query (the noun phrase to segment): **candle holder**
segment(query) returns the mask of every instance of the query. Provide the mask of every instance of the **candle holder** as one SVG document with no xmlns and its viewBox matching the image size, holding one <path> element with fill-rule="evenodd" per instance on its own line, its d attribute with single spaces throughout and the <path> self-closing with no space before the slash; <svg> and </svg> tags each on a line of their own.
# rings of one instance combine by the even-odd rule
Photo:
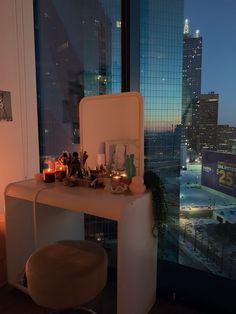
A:
<svg viewBox="0 0 236 314">
<path fill-rule="evenodd" d="M 55 171 L 50 169 L 44 169 L 43 172 L 43 181 L 46 183 L 51 183 L 55 182 Z"/>
<path fill-rule="evenodd" d="M 56 165 L 55 170 L 55 179 L 59 181 L 61 181 L 65 178 L 66 178 L 68 171 L 68 166 L 66 165 Z"/>
</svg>

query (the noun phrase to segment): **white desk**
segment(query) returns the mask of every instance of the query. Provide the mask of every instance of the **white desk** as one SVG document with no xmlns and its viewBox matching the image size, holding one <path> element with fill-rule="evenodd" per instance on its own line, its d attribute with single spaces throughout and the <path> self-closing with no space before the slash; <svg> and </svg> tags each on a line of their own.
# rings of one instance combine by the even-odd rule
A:
<svg viewBox="0 0 236 314">
<path fill-rule="evenodd" d="M 151 230 L 153 222 L 150 193 L 139 195 L 124 194 L 115 195 L 103 190 L 80 187 L 66 187 L 59 183 L 44 184 L 31 180 L 9 184 L 5 192 L 6 210 L 6 235 L 8 278 L 9 283 L 27 293 L 27 289 L 21 284 L 25 262 L 35 249 L 52 242 L 63 239 L 84 239 L 84 231 L 83 213 L 106 218 L 117 221 L 118 234 L 117 239 L 117 314 L 147 314 L 155 302 L 156 294 L 157 241 L 152 237 Z"/>
</svg>

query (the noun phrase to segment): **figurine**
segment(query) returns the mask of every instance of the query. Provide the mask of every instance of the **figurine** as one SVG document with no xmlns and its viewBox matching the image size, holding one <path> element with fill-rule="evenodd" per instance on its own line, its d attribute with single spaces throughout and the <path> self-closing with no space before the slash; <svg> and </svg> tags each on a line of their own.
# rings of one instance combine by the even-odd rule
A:
<svg viewBox="0 0 236 314">
<path fill-rule="evenodd" d="M 125 158 L 126 146 L 123 144 L 117 144 L 115 148 L 114 156 L 114 160 L 115 170 L 123 170 L 124 168 L 125 162 Z"/>
<path fill-rule="evenodd" d="M 68 152 L 64 152 L 58 157 L 58 161 L 60 164 L 69 166 L 70 162 L 71 162 L 71 158 L 69 153 Z"/>
<path fill-rule="evenodd" d="M 83 176 L 82 173 L 80 165 L 79 156 L 78 152 L 73 152 L 72 157 L 72 159 L 69 167 L 68 176 L 70 177 L 74 175 L 77 175 L 80 179 Z"/>
<path fill-rule="evenodd" d="M 136 175 L 136 169 L 134 163 L 134 154 L 129 154 L 131 155 L 126 155 L 125 162 L 125 167 L 126 173 L 129 179 Z"/>
</svg>

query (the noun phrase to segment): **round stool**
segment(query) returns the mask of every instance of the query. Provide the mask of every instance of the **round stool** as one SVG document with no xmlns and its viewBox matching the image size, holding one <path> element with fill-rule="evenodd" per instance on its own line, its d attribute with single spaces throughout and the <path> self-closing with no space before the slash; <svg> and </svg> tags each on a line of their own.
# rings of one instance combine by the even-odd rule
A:
<svg viewBox="0 0 236 314">
<path fill-rule="evenodd" d="M 102 247 L 95 243 L 88 241 L 65 240 L 53 243 L 37 250 L 30 256 L 26 264 L 26 275 L 29 294 L 36 303 L 41 306 L 56 310 L 71 309 L 87 303 L 94 299 L 104 288 L 107 280 L 107 256 L 106 252 Z"/>
</svg>

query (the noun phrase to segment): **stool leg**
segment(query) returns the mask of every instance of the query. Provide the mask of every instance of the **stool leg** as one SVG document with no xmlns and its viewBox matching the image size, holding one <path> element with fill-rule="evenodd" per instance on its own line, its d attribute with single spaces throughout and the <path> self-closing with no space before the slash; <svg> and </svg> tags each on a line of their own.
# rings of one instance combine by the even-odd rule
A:
<svg viewBox="0 0 236 314">
<path fill-rule="evenodd" d="M 96 312 L 91 309 L 89 309 L 85 307 L 79 307 L 76 309 L 81 310 L 82 310 L 92 314 L 98 314 Z"/>
</svg>

